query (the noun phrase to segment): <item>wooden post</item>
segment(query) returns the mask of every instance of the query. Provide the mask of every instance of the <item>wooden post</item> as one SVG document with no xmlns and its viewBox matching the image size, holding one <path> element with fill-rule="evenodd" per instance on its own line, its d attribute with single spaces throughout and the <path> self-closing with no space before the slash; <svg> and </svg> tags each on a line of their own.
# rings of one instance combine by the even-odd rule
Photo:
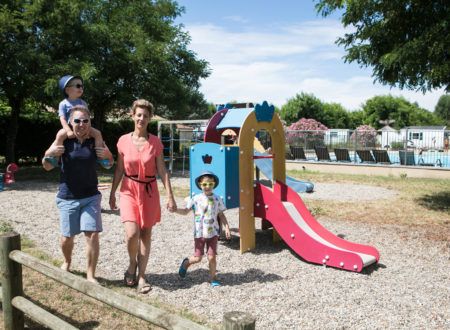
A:
<svg viewBox="0 0 450 330">
<path fill-rule="evenodd" d="M 22 278 L 22 265 L 13 261 L 9 257 L 10 252 L 14 250 L 21 250 L 20 235 L 14 232 L 13 232 L 0 235 L 0 265 L 2 288 L 2 302 L 4 321 L 4 330 L 15 330 L 24 328 L 24 313 L 12 306 L 12 300 L 14 297 L 23 295 Z"/>
<path fill-rule="evenodd" d="M 222 328 L 224 330 L 254 330 L 255 328 L 256 319 L 248 314 L 243 312 L 237 311 L 232 311 L 224 314 Z"/>
</svg>

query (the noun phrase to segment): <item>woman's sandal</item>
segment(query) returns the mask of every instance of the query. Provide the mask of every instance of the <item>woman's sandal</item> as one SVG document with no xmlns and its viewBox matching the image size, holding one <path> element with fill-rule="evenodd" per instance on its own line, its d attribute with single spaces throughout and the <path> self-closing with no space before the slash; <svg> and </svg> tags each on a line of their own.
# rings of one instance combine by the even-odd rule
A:
<svg viewBox="0 0 450 330">
<path fill-rule="evenodd" d="M 136 273 L 132 274 L 128 272 L 128 269 L 124 274 L 124 285 L 128 287 L 133 287 L 137 284 L 136 277 Z"/>
<path fill-rule="evenodd" d="M 152 289 L 151 285 L 147 282 L 147 281 L 143 283 L 139 283 L 137 288 L 137 292 L 140 294 L 145 294 L 149 293 Z"/>
</svg>

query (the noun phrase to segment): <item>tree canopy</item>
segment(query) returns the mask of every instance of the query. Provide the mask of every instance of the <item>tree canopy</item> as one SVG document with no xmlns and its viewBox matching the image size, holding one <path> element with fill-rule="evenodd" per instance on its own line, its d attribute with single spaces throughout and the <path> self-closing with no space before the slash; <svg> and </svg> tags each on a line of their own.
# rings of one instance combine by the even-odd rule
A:
<svg viewBox="0 0 450 330">
<path fill-rule="evenodd" d="M 344 46 L 346 50 L 345 61 L 354 62 L 366 67 L 372 67 L 374 79 L 381 83 L 402 88 L 415 89 L 425 91 L 442 87 L 449 91 L 450 73 L 450 2 L 446 0 L 423 1 L 419 0 L 382 1 L 370 0 L 319 0 L 316 6 L 318 12 L 326 16 L 337 10 L 343 10 L 341 21 L 345 27 L 350 27 L 349 32 L 337 40 L 338 44 Z"/>
<path fill-rule="evenodd" d="M 448 127 L 449 130 L 450 128 L 450 96 L 449 94 L 445 94 L 440 97 L 436 106 L 435 107 L 434 114 L 438 117 L 442 119 Z"/>
<path fill-rule="evenodd" d="M 4 1 L 0 6 L 0 79 L 0 97 L 4 97 L 11 108 L 11 122 L 8 141 L 7 161 L 14 161 L 14 142 L 17 131 L 17 119 L 26 99 L 33 99 L 41 104 L 56 107 L 62 96 L 56 87 L 59 77 L 66 74 L 82 75 L 86 89 L 84 97 L 94 114 L 94 125 L 100 128 L 109 110 L 128 108 L 135 98 L 147 98 L 156 106 L 156 113 L 168 118 L 186 118 L 189 113 L 207 111 L 207 105 L 202 94 L 198 91 L 200 79 L 209 76 L 207 62 L 197 59 L 196 54 L 188 49 L 190 38 L 173 20 L 183 12 L 174 0 L 139 0 L 135 1 L 117 0 L 106 1 L 98 0 L 58 0 L 28 1 Z"/>
<path fill-rule="evenodd" d="M 381 96 L 376 96 L 366 101 L 363 107 L 364 119 L 364 123 L 378 129 L 384 126 L 379 120 L 395 120 L 392 126 L 398 129 L 408 126 L 431 125 L 437 125 L 442 124 L 442 121 L 427 110 L 421 108 L 416 104 L 411 103 L 402 97 L 396 97 L 389 95 L 385 95 Z"/>
</svg>

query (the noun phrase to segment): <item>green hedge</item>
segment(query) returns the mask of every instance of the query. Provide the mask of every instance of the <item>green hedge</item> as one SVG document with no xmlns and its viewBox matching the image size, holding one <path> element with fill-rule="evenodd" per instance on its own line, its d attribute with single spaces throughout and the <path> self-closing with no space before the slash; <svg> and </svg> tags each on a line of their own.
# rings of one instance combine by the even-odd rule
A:
<svg viewBox="0 0 450 330">
<path fill-rule="evenodd" d="M 56 118 L 52 119 L 40 117 L 35 118 L 25 117 L 19 117 L 19 124 L 18 135 L 16 141 L 16 158 L 22 160 L 35 160 L 39 162 L 44 152 L 50 145 L 54 141 L 57 131 L 61 128 L 59 120 Z M 132 120 L 128 119 L 112 122 L 106 122 L 102 131 L 103 138 L 113 154 L 117 155 L 117 150 L 116 146 L 118 138 L 122 135 L 132 131 L 134 127 Z M 0 140 L 0 156 L 5 156 L 6 148 L 6 138 L 7 128 L 9 124 L 9 117 L 4 115 L 0 115 L 0 136 L 5 137 Z M 151 121 L 149 127 L 149 131 L 153 134 L 157 135 L 157 122 Z"/>
</svg>

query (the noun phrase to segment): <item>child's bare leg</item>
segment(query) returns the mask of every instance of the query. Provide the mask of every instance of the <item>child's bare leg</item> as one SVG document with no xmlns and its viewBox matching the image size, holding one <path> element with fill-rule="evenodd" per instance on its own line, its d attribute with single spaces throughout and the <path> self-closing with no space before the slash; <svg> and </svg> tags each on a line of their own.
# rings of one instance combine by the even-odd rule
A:
<svg viewBox="0 0 450 330">
<path fill-rule="evenodd" d="M 190 257 L 189 257 L 187 261 L 184 264 L 185 269 L 186 269 L 190 266 L 194 264 L 198 263 L 202 260 L 202 256 L 192 256 Z"/>
<path fill-rule="evenodd" d="M 216 255 L 210 255 L 209 253 L 208 258 L 209 263 L 210 279 L 211 281 L 216 280 L 216 266 L 217 264 L 216 259 Z"/>
<path fill-rule="evenodd" d="M 103 148 L 104 146 L 103 139 L 100 131 L 92 127 L 91 126 L 89 134 L 95 139 L 95 147 L 98 148 Z"/>
<path fill-rule="evenodd" d="M 63 129 L 61 129 L 57 132 L 56 139 L 56 145 L 61 146 L 59 145 L 63 145 L 64 141 L 68 138 L 67 132 Z"/>
</svg>

